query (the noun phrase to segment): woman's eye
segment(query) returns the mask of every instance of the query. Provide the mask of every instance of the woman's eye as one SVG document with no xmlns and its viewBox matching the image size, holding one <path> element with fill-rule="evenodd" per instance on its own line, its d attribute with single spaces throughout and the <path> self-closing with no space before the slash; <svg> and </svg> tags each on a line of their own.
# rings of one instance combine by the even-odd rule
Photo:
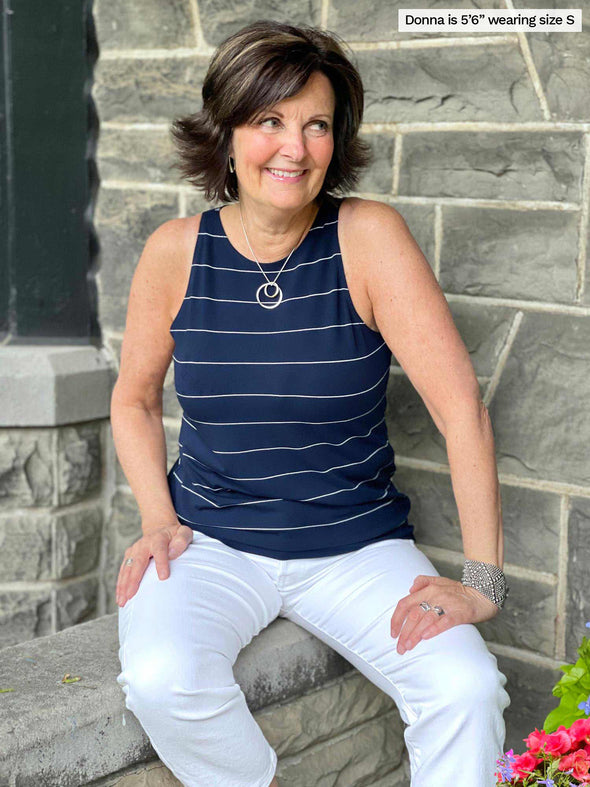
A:
<svg viewBox="0 0 590 787">
<path fill-rule="evenodd" d="M 328 124 L 324 121 L 314 121 L 309 125 L 316 126 L 320 126 L 323 131 L 328 130 Z M 269 123 L 280 123 L 279 119 L 271 117 L 261 120 L 260 123 L 261 125 Z M 269 127 L 274 128 L 277 126 L 268 126 Z"/>
</svg>

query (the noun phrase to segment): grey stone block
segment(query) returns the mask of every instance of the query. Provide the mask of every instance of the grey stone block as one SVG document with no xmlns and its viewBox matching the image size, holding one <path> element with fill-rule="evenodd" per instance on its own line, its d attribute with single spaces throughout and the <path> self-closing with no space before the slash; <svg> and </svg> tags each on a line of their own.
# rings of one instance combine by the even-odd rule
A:
<svg viewBox="0 0 590 787">
<path fill-rule="evenodd" d="M 511 591 L 503 609 L 492 619 L 475 625 L 486 640 L 554 657 L 555 646 L 556 586 L 510 575 L 506 578 Z M 431 561 L 441 575 L 458 581 L 461 577 L 463 564 L 462 554 L 456 562 L 437 557 L 430 557 Z"/>
<path fill-rule="evenodd" d="M 395 139 L 391 134 L 361 134 L 360 138 L 371 146 L 374 159 L 368 169 L 363 172 L 356 188 L 358 192 L 383 193 L 387 194 L 392 192 L 393 162 Z"/>
<path fill-rule="evenodd" d="M 586 4 L 575 0 L 515 0 L 514 4 L 515 8 L 555 9 L 562 12 L 571 8 L 582 8 L 582 32 L 571 32 L 566 35 L 555 32 L 543 32 L 538 30 L 527 34 L 529 44 L 534 65 L 537 70 L 553 119 L 561 121 L 590 121 L 590 21 L 588 17 Z"/>
<path fill-rule="evenodd" d="M 209 56 L 136 59 L 119 58 L 115 59 L 99 59 L 94 68 L 94 81 L 92 93 L 101 121 L 165 123 L 169 124 L 176 115 L 183 116 L 198 111 L 202 105 L 201 87 L 210 60 Z"/>
<path fill-rule="evenodd" d="M 401 739 L 403 732 L 403 724 L 393 700 L 356 670 L 352 670 L 346 675 L 314 691 L 293 699 L 286 705 L 275 704 L 260 711 L 257 720 L 265 736 L 280 758 L 291 757 L 302 753 L 311 747 L 352 731 L 373 720 L 383 720 L 385 716 L 398 731 Z"/>
<path fill-rule="evenodd" d="M 193 186 L 193 190 L 186 194 L 186 212 L 187 216 L 193 216 L 210 208 L 219 205 L 228 204 L 217 201 L 212 203 L 207 201 L 204 195 Z M 197 241 L 195 237 L 195 246 Z"/>
<path fill-rule="evenodd" d="M 568 533 L 568 566 L 567 575 L 568 579 L 567 594 L 566 629 L 566 658 L 573 663 L 578 659 L 577 650 L 581 643 L 584 635 L 590 638 L 590 630 L 584 626 L 590 619 L 590 499 L 573 497 L 571 501 L 571 509 L 569 514 Z"/>
<path fill-rule="evenodd" d="M 441 254 L 440 283 L 445 291 L 464 294 L 529 299 L 554 302 L 573 303 L 576 290 L 576 259 L 578 251 L 578 216 L 576 212 L 538 211 L 527 211 L 443 206 L 443 236 Z"/>
<path fill-rule="evenodd" d="M 55 527 L 54 578 L 58 579 L 79 576 L 98 568 L 101 540 L 103 516 L 102 509 L 102 502 L 100 501 L 86 507 L 59 513 L 56 517 Z"/>
<path fill-rule="evenodd" d="M 154 183 L 180 184 L 181 180 L 178 170 L 174 168 L 175 152 L 168 130 L 152 129 L 117 129 L 103 128 L 100 133 L 97 158 L 98 169 L 101 180 L 110 180 Z"/>
<path fill-rule="evenodd" d="M 93 11 L 97 36 L 101 50 L 106 51 L 113 49 L 133 49 L 190 47 L 195 45 L 192 15 L 190 9 L 190 0 L 168 0 L 164 4 L 158 0 L 144 0 L 121 3 L 114 0 L 94 0 Z"/>
<path fill-rule="evenodd" d="M 23 581 L 40 581 L 52 579 L 51 553 L 53 516 L 46 512 L 28 511 L 21 513 L 9 513 L 0 517 L 0 575 L 2 582 Z"/>
<path fill-rule="evenodd" d="M 450 301 L 449 306 L 454 322 L 469 353 L 476 375 L 483 378 L 489 379 L 493 374 L 506 341 L 515 316 L 515 310 L 507 307 L 491 306 L 481 303 L 477 304 L 459 301 Z"/>
<path fill-rule="evenodd" d="M 175 777 L 169 769 L 158 760 L 135 769 L 131 772 L 122 774 L 117 778 L 116 776 L 109 777 L 108 782 L 101 781 L 97 783 L 93 783 L 93 787 L 127 787 L 182 787 L 182 783 Z"/>
<path fill-rule="evenodd" d="M 327 26 L 348 41 L 382 41 L 424 39 L 432 38 L 432 34 L 420 33 L 400 32 L 398 28 L 398 8 L 417 8 L 424 9 L 425 14 L 431 9 L 436 14 L 441 6 L 439 0 L 424 0 L 416 5 L 409 4 L 403 0 L 389 0 L 377 3 L 357 2 L 352 3 L 348 0 L 330 0 L 329 5 Z M 456 9 L 505 8 L 500 0 L 454 0 L 452 4 L 443 7 Z M 449 33 L 436 33 L 437 37 L 454 37 L 483 35 L 476 31 L 465 33 L 459 32 Z"/>
<path fill-rule="evenodd" d="M 502 485 L 501 490 L 504 527 L 504 562 L 536 570 L 557 573 L 558 568 L 560 497 L 552 493 Z M 462 553 L 463 549 L 460 522 L 451 482 L 451 475 L 398 466 L 393 482 L 398 489 L 409 496 L 412 504 L 410 520 L 414 526 L 418 543 L 452 550 Z"/>
<path fill-rule="evenodd" d="M 115 331 L 124 331 L 125 325 L 129 292 L 132 277 L 148 237 L 160 224 L 179 215 L 176 195 L 159 192 L 106 189 L 100 191 L 94 220 L 102 243 L 101 264 L 98 278 L 100 290 L 99 305 L 101 324 Z"/>
<path fill-rule="evenodd" d="M 119 536 L 126 542 L 125 546 L 127 546 L 141 536 L 141 520 L 138 507 L 135 498 L 132 493 L 121 488 L 118 488 L 111 501 L 111 512 L 110 529 L 115 534 Z"/>
<path fill-rule="evenodd" d="M 500 670 L 507 678 L 506 689 L 511 699 L 511 703 L 503 714 L 506 725 L 506 738 L 504 752 L 512 748 L 515 753 L 524 753 L 526 749 L 523 739 L 536 728 L 540 730 L 548 713 L 558 705 L 558 699 L 552 695 L 552 688 L 563 673 L 558 670 L 526 660 L 526 654 L 521 658 L 498 654 L 496 656 Z"/>
<path fill-rule="evenodd" d="M 438 197 L 462 197 L 501 200 L 531 200 L 580 201 L 584 155 L 583 139 L 581 133 L 517 132 L 440 132 L 434 133 L 414 133 L 403 136 L 402 161 L 399 182 L 399 194 Z"/>
<path fill-rule="evenodd" d="M 543 120 L 542 113 L 525 64 L 516 42 L 512 45 L 489 46 L 407 48 L 388 50 L 360 51 L 355 53 L 365 89 L 365 122 L 474 121 L 524 121 Z"/>
<path fill-rule="evenodd" d="M 259 19 L 270 19 L 296 25 L 321 25 L 321 0 L 308 0 L 304 3 L 293 0 L 258 0 L 246 3 L 229 3 L 225 0 L 199 0 L 199 6 L 201 25 L 205 41 L 212 46 L 216 46 L 229 36 L 249 23 Z"/>
<path fill-rule="evenodd" d="M 46 636 L 52 633 L 52 603 L 50 590 L 40 590 L 38 591 L 14 591 L 0 592 L 0 649 L 36 638 Z"/>
<path fill-rule="evenodd" d="M 15 429 L 0 430 L 0 510 L 7 510 L 22 506 L 46 506 L 56 503 L 56 435 L 54 429 Z"/>
<path fill-rule="evenodd" d="M 112 379 L 112 372 L 108 356 L 95 346 L 39 345 L 14 345 L 0 347 L 0 426 L 11 427 L 51 426 L 106 417 L 108 413 Z"/>
<path fill-rule="evenodd" d="M 351 786 L 366 783 L 368 779 L 386 773 L 401 763 L 403 752 L 403 739 L 396 711 L 370 721 L 339 737 L 308 748 L 298 756 L 278 762 L 277 773 L 279 783 L 300 787 L 325 783 L 326 774 L 330 774 L 330 782 Z"/>
<path fill-rule="evenodd" d="M 395 769 L 376 781 L 371 781 L 368 787 L 411 787 L 410 782 L 410 766 L 407 751 L 405 751 L 400 765 Z"/>
<path fill-rule="evenodd" d="M 56 602 L 56 630 L 59 631 L 87 621 L 97 616 L 98 602 L 98 579 L 93 577 L 88 579 L 58 587 L 55 594 Z"/>
<path fill-rule="evenodd" d="M 58 487 L 59 503 L 63 505 L 80 501 L 100 488 L 102 477 L 101 435 L 103 422 L 97 421 L 83 424 L 79 424 L 58 428 L 58 442 L 57 446 L 58 466 Z"/>
<path fill-rule="evenodd" d="M 590 379 L 588 372 L 590 357 L 590 321 L 586 318 L 567 315 L 526 313 L 523 319 L 489 410 L 494 429 L 499 471 L 520 476 L 588 486 L 590 482 L 590 465 L 588 461 L 588 445 L 590 438 L 587 406 L 590 396 Z"/>
</svg>

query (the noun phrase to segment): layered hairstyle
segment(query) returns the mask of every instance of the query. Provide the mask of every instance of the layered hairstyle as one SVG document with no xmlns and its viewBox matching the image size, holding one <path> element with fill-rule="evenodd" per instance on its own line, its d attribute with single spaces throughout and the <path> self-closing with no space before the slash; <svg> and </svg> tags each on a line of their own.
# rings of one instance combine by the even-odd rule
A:
<svg viewBox="0 0 590 787">
<path fill-rule="evenodd" d="M 238 184 L 235 172 L 231 173 L 228 166 L 229 148 L 233 128 L 251 122 L 259 114 L 281 100 L 292 97 L 302 89 L 313 72 L 322 72 L 330 81 L 336 98 L 333 128 L 334 152 L 318 197 L 346 192 L 357 184 L 360 173 L 373 160 L 371 146 L 358 137 L 364 106 L 364 91 L 360 75 L 345 52 L 346 43 L 336 35 L 310 26 L 296 26 L 268 20 L 258 20 L 236 32 L 219 45 L 210 62 L 202 88 L 202 109 L 196 113 L 173 119 L 170 131 L 177 150 L 177 161 L 174 165 L 186 179 L 204 193 L 208 201 L 232 202 L 239 199 Z"/>
</svg>

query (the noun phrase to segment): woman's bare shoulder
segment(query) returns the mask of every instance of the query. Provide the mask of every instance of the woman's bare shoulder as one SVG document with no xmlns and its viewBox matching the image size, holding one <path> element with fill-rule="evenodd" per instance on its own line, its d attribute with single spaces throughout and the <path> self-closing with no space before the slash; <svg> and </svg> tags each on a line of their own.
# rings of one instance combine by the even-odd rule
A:
<svg viewBox="0 0 590 787">
<path fill-rule="evenodd" d="M 403 217 L 393 206 L 381 201 L 355 197 L 348 197 L 343 200 L 340 210 L 339 218 L 346 226 L 347 230 L 359 238 L 366 236 L 374 238 L 374 233 L 384 229 L 384 225 L 390 220 L 404 222 Z"/>
<path fill-rule="evenodd" d="M 189 277 L 202 213 L 191 216 L 171 219 L 164 222 L 153 231 L 146 242 L 147 258 L 152 263 L 154 276 L 157 277 L 161 292 L 165 295 L 170 316 L 170 322 L 178 312 L 186 291 Z"/>
</svg>

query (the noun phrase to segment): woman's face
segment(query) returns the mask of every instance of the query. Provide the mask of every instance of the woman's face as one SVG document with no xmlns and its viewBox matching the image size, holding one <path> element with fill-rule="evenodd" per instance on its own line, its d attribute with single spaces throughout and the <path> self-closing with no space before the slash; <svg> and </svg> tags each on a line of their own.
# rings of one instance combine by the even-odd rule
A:
<svg viewBox="0 0 590 787">
<path fill-rule="evenodd" d="M 333 154 L 333 119 L 335 107 L 335 95 L 330 81 L 322 72 L 314 72 L 300 92 L 292 97 L 281 101 L 249 123 L 234 128 L 229 149 L 230 154 L 234 159 L 241 200 L 246 196 L 257 202 L 276 207 L 295 209 L 303 207 L 315 199 L 320 190 Z M 276 170 L 289 172 L 291 176 L 282 174 Z"/>
</svg>

